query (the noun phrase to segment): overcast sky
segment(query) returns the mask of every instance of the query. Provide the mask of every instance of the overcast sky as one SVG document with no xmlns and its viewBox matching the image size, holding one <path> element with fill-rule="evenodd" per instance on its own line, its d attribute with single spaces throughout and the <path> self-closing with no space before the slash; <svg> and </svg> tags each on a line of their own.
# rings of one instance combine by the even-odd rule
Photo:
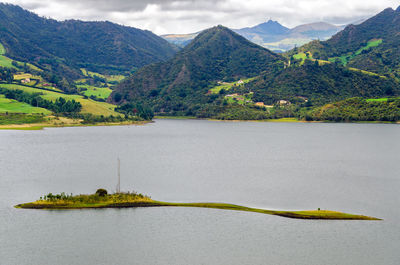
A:
<svg viewBox="0 0 400 265">
<path fill-rule="evenodd" d="M 106 20 L 143 29 L 151 30 L 157 34 L 176 33 L 191 33 L 220 24 L 233 28 L 240 28 L 255 25 L 266 21 L 271 18 L 290 28 L 303 23 L 324 21 L 336 24 L 346 24 L 375 14 L 388 7 L 397 8 L 400 2 L 392 0 L 200 0 L 63 0 L 0 0 L 9 3 L 17 4 L 40 15 L 60 20 L 71 19 L 94 20 Z"/>
</svg>

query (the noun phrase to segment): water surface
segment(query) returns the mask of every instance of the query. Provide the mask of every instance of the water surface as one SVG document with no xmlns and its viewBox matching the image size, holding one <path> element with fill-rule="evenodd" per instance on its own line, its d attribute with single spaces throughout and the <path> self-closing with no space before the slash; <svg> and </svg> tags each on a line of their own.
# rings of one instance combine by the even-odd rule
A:
<svg viewBox="0 0 400 265">
<path fill-rule="evenodd" d="M 400 169 L 400 127 L 396 125 L 372 124 L 328 124 L 272 123 L 160 120 L 155 123 L 142 126 L 68 128 L 53 128 L 40 131 L 0 131 L 0 263 L 9 265 L 42 264 L 250 264 L 398 264 L 400 239 L 399 209 Z M 13 209 L 12 205 L 33 200 L 48 192 L 90 193 L 101 187 L 115 191 L 118 155 L 121 159 L 122 189 L 142 192 L 157 200 L 195 202 L 202 201 L 225 202 L 270 209 L 329 209 L 384 218 L 384 222 L 298 220 L 260 214 L 207 209 L 173 208 L 42 211 Z"/>
</svg>

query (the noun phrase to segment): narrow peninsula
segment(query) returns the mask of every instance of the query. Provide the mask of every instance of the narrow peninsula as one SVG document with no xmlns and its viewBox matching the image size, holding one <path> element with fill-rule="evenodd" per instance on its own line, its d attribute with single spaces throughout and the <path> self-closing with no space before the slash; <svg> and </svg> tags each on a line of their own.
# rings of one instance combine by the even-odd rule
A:
<svg viewBox="0 0 400 265">
<path fill-rule="evenodd" d="M 343 220 L 380 220 L 382 219 L 362 215 L 358 215 L 326 210 L 288 211 L 260 209 L 231 204 L 221 203 L 174 203 L 158 201 L 154 200 L 147 196 L 136 193 L 122 193 L 108 194 L 105 189 L 98 189 L 95 194 L 87 195 L 68 195 L 64 193 L 55 195 L 51 194 L 45 195 L 35 202 L 20 204 L 15 206 L 16 208 L 27 209 L 61 210 L 74 209 L 86 209 L 109 208 L 126 208 L 149 207 L 190 207 L 209 208 L 227 210 L 252 212 L 266 214 L 275 215 L 288 218 L 307 219 Z"/>
</svg>

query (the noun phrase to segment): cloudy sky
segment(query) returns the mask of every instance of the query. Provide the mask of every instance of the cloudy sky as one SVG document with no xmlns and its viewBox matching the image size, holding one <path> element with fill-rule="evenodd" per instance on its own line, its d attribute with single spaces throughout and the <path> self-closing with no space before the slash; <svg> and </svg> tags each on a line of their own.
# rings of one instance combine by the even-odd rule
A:
<svg viewBox="0 0 400 265">
<path fill-rule="evenodd" d="M 277 20 L 286 26 L 291 27 L 304 23 L 323 21 L 339 24 L 346 24 L 375 14 L 388 7 L 397 8 L 399 1 L 389 0 L 0 0 L 6 2 L 17 4 L 40 15 L 60 20 L 71 19 L 94 20 L 106 20 L 143 29 L 148 29 L 158 34 L 175 33 L 192 33 L 216 25 L 221 24 L 233 28 L 240 28 L 255 25 L 270 19 Z"/>
</svg>

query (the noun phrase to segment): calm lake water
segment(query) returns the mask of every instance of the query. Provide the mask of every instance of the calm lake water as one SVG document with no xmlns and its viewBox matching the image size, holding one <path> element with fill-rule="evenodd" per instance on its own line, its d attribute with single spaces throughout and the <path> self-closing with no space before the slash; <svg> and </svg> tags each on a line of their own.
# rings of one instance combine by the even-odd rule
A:
<svg viewBox="0 0 400 265">
<path fill-rule="evenodd" d="M 363 264 L 398 265 L 400 261 L 400 153 L 400 126 L 379 124 L 324 124 L 225 122 L 174 120 L 160 120 L 155 123 L 141 126 L 69 128 L 53 128 L 40 131 L 0 131 L 0 264 L 8 265 L 143 264 L 282 264 L 326 265 Z M 118 155 L 121 159 L 121 186 L 123 191 L 134 190 L 147 194 L 158 200 L 193 202 L 202 201 L 225 202 L 270 209 L 328 209 L 380 217 L 385 221 L 326 221 L 298 220 L 252 213 L 190 208 L 108 209 L 100 210 L 44 211 L 14 209 L 13 205 L 34 200 L 46 193 L 91 193 L 100 187 L 115 191 Z"/>
</svg>

